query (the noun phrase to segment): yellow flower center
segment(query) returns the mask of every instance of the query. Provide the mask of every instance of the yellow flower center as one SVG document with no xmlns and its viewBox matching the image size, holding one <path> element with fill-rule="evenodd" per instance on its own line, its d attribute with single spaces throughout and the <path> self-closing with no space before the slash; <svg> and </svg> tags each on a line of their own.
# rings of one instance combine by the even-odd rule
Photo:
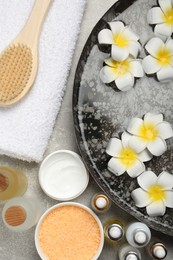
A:
<svg viewBox="0 0 173 260">
<path fill-rule="evenodd" d="M 158 131 L 152 123 L 147 123 L 147 125 L 146 123 L 144 127 L 144 125 L 140 127 L 142 128 L 139 129 L 139 136 L 141 136 L 144 140 L 149 141 L 154 141 L 158 135 Z"/>
<path fill-rule="evenodd" d="M 124 47 L 128 46 L 128 38 L 124 35 L 120 33 L 121 34 L 117 34 L 113 35 L 113 39 L 116 45 L 120 47 Z"/>
<path fill-rule="evenodd" d="M 173 8 L 168 8 L 170 9 L 167 9 L 165 13 L 163 15 L 163 21 L 168 24 L 171 25 L 173 25 Z"/>
<path fill-rule="evenodd" d="M 160 48 L 156 54 L 156 59 L 157 59 L 159 64 L 163 66 L 166 66 L 170 64 L 172 59 L 171 54 L 171 52 L 166 48 L 162 48 L 161 50 Z"/>
<path fill-rule="evenodd" d="M 122 76 L 129 72 L 130 70 L 130 64 L 129 59 L 125 59 L 127 60 L 121 61 L 123 62 L 113 61 L 113 72 L 118 76 Z"/>
<path fill-rule="evenodd" d="M 120 160 L 122 164 L 128 167 L 134 165 L 135 161 L 136 163 L 137 157 L 137 153 L 129 147 L 125 148 L 123 148 L 119 154 Z"/>
<path fill-rule="evenodd" d="M 152 201 L 156 202 L 162 200 L 164 200 L 166 195 L 164 190 L 163 190 L 161 186 L 157 185 L 154 185 L 150 187 L 148 193 L 149 196 Z"/>
</svg>

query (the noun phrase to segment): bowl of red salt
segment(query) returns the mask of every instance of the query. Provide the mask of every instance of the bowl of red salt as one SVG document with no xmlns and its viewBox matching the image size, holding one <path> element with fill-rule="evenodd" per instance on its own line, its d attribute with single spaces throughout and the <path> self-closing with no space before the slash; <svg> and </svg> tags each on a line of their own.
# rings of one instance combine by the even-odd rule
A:
<svg viewBox="0 0 173 260">
<path fill-rule="evenodd" d="M 52 207 L 45 212 L 40 219 L 37 225 L 35 232 L 35 242 L 37 251 L 42 260 L 60 260 L 64 259 L 77 260 L 97 260 L 103 248 L 104 241 L 104 237 L 103 228 L 101 223 L 99 219 L 92 210 L 85 206 L 81 204 L 73 202 L 67 202 L 63 203 L 60 203 Z"/>
</svg>

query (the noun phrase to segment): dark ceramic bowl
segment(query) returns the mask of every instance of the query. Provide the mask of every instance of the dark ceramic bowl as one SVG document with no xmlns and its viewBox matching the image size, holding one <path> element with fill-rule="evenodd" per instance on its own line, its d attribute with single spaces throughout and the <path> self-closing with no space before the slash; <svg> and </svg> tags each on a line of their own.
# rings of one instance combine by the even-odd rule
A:
<svg viewBox="0 0 173 260">
<path fill-rule="evenodd" d="M 173 94 L 172 83 L 163 84 L 156 81 L 154 77 L 145 77 L 136 81 L 134 88 L 126 92 L 117 92 L 111 86 L 107 86 L 100 81 L 99 72 L 103 65 L 103 61 L 108 55 L 108 49 L 100 49 L 97 38 L 99 31 L 107 27 L 107 23 L 114 19 L 121 20 L 130 26 L 140 37 L 141 44 L 144 46 L 149 39 L 154 36 L 152 29 L 147 23 L 146 16 L 149 9 L 157 2 L 153 0 L 122 0 L 114 4 L 95 26 L 86 43 L 77 67 L 74 83 L 73 102 L 73 107 L 74 121 L 77 140 L 81 154 L 90 172 L 98 184 L 114 202 L 141 221 L 146 223 L 152 228 L 173 236 L 173 209 L 167 209 L 166 214 L 162 217 L 148 217 L 145 207 L 141 209 L 136 207 L 131 197 L 131 191 L 138 187 L 137 180 L 129 177 L 126 173 L 121 176 L 117 177 L 107 170 L 107 164 L 109 157 L 105 152 L 106 146 L 111 136 L 118 134 L 126 129 L 130 119 L 134 117 L 141 117 L 148 112 L 164 113 L 167 122 L 173 123 L 173 105 L 172 107 Z M 167 140 L 168 151 L 161 156 L 153 159 L 146 164 L 146 168 L 153 171 L 158 175 L 163 169 L 173 174 L 173 144 L 172 140 Z M 143 49 L 140 54 L 141 58 L 145 56 Z"/>
</svg>

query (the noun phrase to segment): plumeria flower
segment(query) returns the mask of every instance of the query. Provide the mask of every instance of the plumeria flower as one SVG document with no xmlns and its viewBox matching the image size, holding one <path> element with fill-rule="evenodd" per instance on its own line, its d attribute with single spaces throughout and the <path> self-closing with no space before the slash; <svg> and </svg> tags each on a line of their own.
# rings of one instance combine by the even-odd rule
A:
<svg viewBox="0 0 173 260">
<path fill-rule="evenodd" d="M 173 130 L 171 126 L 168 122 L 164 121 L 163 120 L 163 114 L 158 114 L 149 113 L 145 114 L 144 119 L 137 118 L 133 118 L 129 124 L 128 128 L 127 129 L 128 132 L 133 135 L 130 139 L 129 142 L 130 147 L 138 152 L 140 152 L 145 149 L 147 148 L 153 155 L 158 156 L 162 155 L 167 149 L 167 145 L 166 144 L 165 139 L 169 138 L 173 136 Z"/>
<path fill-rule="evenodd" d="M 126 91 L 132 88 L 135 82 L 134 77 L 139 78 L 144 76 L 144 72 L 141 64 L 141 60 L 139 59 L 134 59 L 130 57 L 123 61 L 116 61 L 111 58 L 109 58 L 105 60 L 106 66 L 103 67 L 100 72 L 100 76 L 101 80 L 105 83 L 110 83 L 115 80 L 115 83 L 118 89 L 122 91 Z"/>
<path fill-rule="evenodd" d="M 132 149 L 129 145 L 129 140 L 131 136 L 131 135 L 126 132 L 125 131 L 122 135 L 121 140 L 117 138 L 111 138 L 108 144 L 106 149 L 106 153 L 113 157 L 108 161 L 108 169 L 113 173 L 118 176 L 122 175 L 126 171 L 130 177 L 134 178 L 141 174 L 145 170 L 145 166 L 143 162 L 148 161 L 152 158 L 152 155 L 146 150 L 142 151 L 144 152 L 139 153 L 134 149 Z"/>
<path fill-rule="evenodd" d="M 136 58 L 138 54 L 141 47 L 139 41 L 138 43 L 139 37 L 138 35 L 137 35 L 128 28 L 130 27 L 124 26 L 123 22 L 118 21 L 114 21 L 109 23 L 110 29 L 104 29 L 99 32 L 98 37 L 98 42 L 101 44 L 112 45 L 111 48 L 111 55 L 114 60 L 121 61 L 126 60 L 130 53 L 134 58 Z"/>
<path fill-rule="evenodd" d="M 149 54 L 148 56 L 147 56 L 143 59 L 142 64 L 144 71 L 148 74 L 152 74 L 156 73 L 158 80 L 163 82 L 168 80 L 173 79 L 173 39 L 168 39 L 165 44 L 160 38 L 153 37 L 146 45 L 145 48 Z"/>
<path fill-rule="evenodd" d="M 146 210 L 148 215 L 153 217 L 157 216 L 161 216 L 165 215 L 166 207 L 173 208 L 173 175 L 169 173 L 164 171 L 157 177 L 155 173 L 151 171 L 146 171 L 141 174 L 137 179 L 138 183 L 140 187 L 132 191 L 131 195 L 137 207 L 141 208 L 146 206 Z"/>
<path fill-rule="evenodd" d="M 157 25 L 154 27 L 154 31 L 157 36 L 164 36 L 169 37 L 172 35 L 173 31 L 173 4 L 172 0 L 158 0 L 159 6 L 151 8 L 148 13 L 147 19 L 149 24 Z"/>
</svg>

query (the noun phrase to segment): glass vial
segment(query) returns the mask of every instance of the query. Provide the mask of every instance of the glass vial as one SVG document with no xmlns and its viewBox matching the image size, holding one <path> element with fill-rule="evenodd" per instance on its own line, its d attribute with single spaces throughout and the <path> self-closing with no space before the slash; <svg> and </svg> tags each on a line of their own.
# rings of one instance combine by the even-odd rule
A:
<svg viewBox="0 0 173 260">
<path fill-rule="evenodd" d="M 26 192 L 27 188 L 27 179 L 25 175 L 21 172 L 13 168 L 6 166 L 0 166 L 0 200 L 7 200 L 14 197 L 19 196 L 21 196 Z"/>
<path fill-rule="evenodd" d="M 104 225 L 104 229 L 105 241 L 106 242 L 111 245 L 112 243 L 112 245 L 123 239 L 124 235 L 124 228 L 122 223 L 118 220 L 111 220 L 109 221 Z"/>
<path fill-rule="evenodd" d="M 150 255 L 155 259 L 165 259 L 167 255 L 167 249 L 163 243 L 159 242 L 154 242 L 156 243 L 152 243 L 149 247 L 149 251 L 148 249 Z"/>
<path fill-rule="evenodd" d="M 136 248 L 133 247 L 128 244 L 125 244 L 123 245 L 119 248 L 118 253 L 119 260 L 140 260 L 142 259 L 140 251 Z"/>
<path fill-rule="evenodd" d="M 148 244 L 151 238 L 151 232 L 147 225 L 143 223 L 139 222 L 135 222 L 131 224 L 127 227 L 126 234 L 126 238 L 129 244 L 132 246 L 137 248 L 144 247 Z"/>
<path fill-rule="evenodd" d="M 93 196 L 91 203 L 92 208 L 95 212 L 99 213 L 103 213 L 107 211 L 108 211 L 109 207 L 110 209 L 111 203 L 108 197 L 104 194 L 97 194 Z"/>
<path fill-rule="evenodd" d="M 9 200 L 4 206 L 2 213 L 2 218 L 4 223 L 6 227 L 12 231 L 18 232 L 27 230 L 34 226 L 38 221 L 40 217 L 43 212 L 43 208 L 41 203 L 39 202 L 37 198 L 33 197 L 23 198 L 25 197 L 17 197 Z"/>
</svg>

